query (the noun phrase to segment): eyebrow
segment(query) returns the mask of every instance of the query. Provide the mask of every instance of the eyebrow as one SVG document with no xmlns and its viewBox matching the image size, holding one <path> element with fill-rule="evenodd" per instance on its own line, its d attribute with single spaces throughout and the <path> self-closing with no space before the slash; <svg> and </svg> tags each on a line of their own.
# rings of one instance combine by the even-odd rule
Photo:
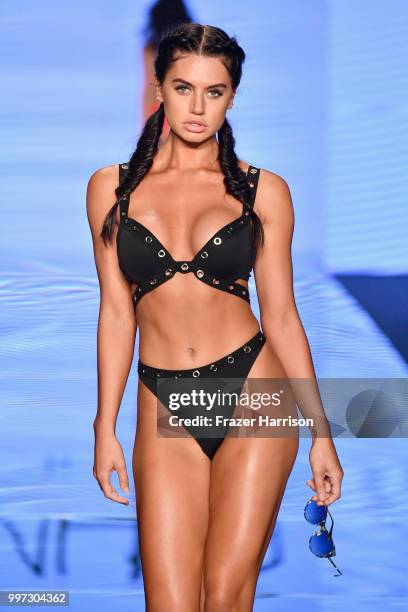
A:
<svg viewBox="0 0 408 612">
<path fill-rule="evenodd" d="M 194 85 L 187 81 L 183 79 L 179 78 L 175 78 L 171 80 L 173 83 L 176 82 L 181 82 L 186 84 L 192 87 L 194 87 Z M 206 88 L 222 87 L 226 88 L 227 87 L 225 83 L 220 83 L 212 85 L 211 85 Z"/>
</svg>

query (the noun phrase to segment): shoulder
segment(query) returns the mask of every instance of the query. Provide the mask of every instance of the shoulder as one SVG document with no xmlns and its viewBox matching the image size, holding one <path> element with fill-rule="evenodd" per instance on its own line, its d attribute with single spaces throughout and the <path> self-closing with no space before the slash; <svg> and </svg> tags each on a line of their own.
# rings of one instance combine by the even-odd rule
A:
<svg viewBox="0 0 408 612">
<path fill-rule="evenodd" d="M 263 222 L 267 223 L 271 221 L 285 221 L 291 225 L 294 221 L 294 212 L 292 199 L 290 189 L 286 180 L 281 176 L 264 168 L 260 168 L 257 192 L 255 202 L 254 209 Z"/>
<path fill-rule="evenodd" d="M 107 214 L 114 204 L 116 200 L 116 195 L 115 191 L 119 182 L 119 164 L 114 164 L 109 166 L 103 167 L 98 169 L 93 172 L 88 181 L 86 195 L 86 203 L 87 215 L 92 228 L 99 228 L 102 224 Z"/>
</svg>

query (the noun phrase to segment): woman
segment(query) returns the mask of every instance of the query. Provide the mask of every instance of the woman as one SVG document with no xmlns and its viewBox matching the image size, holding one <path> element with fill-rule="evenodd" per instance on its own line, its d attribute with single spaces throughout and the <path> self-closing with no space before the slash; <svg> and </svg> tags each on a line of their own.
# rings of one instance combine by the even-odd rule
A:
<svg viewBox="0 0 408 612">
<path fill-rule="evenodd" d="M 105 496 L 122 504 L 129 501 L 113 488 L 108 477 L 116 469 L 122 490 L 128 491 L 128 479 L 122 447 L 115 436 L 116 418 L 131 365 L 137 325 L 140 331 L 139 352 L 138 418 L 133 458 L 139 537 L 147 610 L 186 611 L 252 610 L 257 580 L 298 448 L 298 437 L 207 437 L 193 434 L 165 439 L 157 436 L 157 381 L 161 375 L 188 382 L 205 375 L 236 376 L 240 386 L 246 379 L 312 378 L 314 374 L 308 343 L 298 316 L 293 295 L 290 247 L 293 229 L 293 211 L 289 189 L 283 178 L 267 170 L 256 168 L 235 156 L 233 132 L 225 116 L 234 103 L 245 54 L 234 38 L 217 28 L 193 23 L 180 25 L 161 41 L 155 63 L 158 109 L 147 121 L 130 161 L 100 169 L 89 178 L 87 207 L 101 292 L 98 332 L 98 409 L 94 422 L 95 442 L 94 474 Z M 314 437 L 310 455 L 313 477 L 308 483 L 322 502 L 329 504 L 339 498 L 342 472 L 331 437 Z M 248 279 L 253 264 L 261 315 L 262 333 L 248 302 Z M 157 148 L 165 115 L 172 130 L 161 148 Z"/>
</svg>

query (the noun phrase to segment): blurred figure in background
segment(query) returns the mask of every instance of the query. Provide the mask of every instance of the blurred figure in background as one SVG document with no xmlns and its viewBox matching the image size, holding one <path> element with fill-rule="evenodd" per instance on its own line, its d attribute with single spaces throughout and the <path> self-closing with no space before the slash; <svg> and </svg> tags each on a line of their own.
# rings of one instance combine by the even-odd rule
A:
<svg viewBox="0 0 408 612">
<path fill-rule="evenodd" d="M 145 40 L 143 51 L 144 79 L 143 100 L 143 126 L 150 115 L 151 115 L 159 108 L 159 103 L 155 96 L 154 81 L 154 60 L 161 37 L 176 25 L 187 22 L 190 23 L 194 20 L 182 0 L 157 0 L 151 7 L 148 14 L 148 21 L 144 29 L 143 33 Z M 162 134 L 158 146 L 167 138 L 170 127 L 165 117 L 164 121 Z"/>
</svg>

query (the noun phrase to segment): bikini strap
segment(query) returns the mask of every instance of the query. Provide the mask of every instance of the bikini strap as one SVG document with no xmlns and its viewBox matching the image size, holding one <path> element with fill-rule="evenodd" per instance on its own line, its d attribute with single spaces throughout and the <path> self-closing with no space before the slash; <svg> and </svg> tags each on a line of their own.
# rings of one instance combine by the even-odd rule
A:
<svg viewBox="0 0 408 612">
<path fill-rule="evenodd" d="M 129 195 L 119 200 L 121 216 L 127 216 L 128 212 L 129 204 Z M 124 162 L 126 163 L 119 164 L 119 182 L 123 182 L 122 181 L 126 174 L 129 167 L 128 163 Z"/>
<path fill-rule="evenodd" d="M 251 189 L 251 197 L 249 205 L 251 209 L 253 208 L 255 201 L 258 183 L 260 171 L 260 169 L 254 166 L 250 165 L 247 172 L 247 178 L 249 186 Z"/>
</svg>

